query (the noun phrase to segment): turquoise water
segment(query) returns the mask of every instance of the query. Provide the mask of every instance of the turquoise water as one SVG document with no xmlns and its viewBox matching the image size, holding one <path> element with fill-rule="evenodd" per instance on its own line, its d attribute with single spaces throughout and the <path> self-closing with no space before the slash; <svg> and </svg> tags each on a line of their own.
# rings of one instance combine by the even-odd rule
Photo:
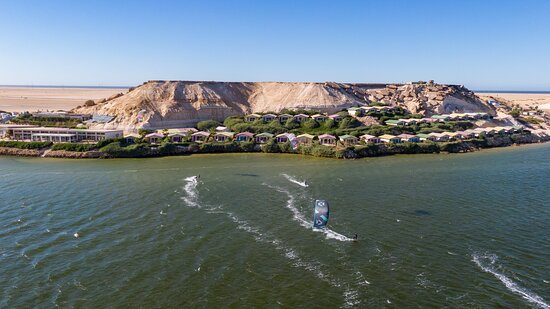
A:
<svg viewBox="0 0 550 309">
<path fill-rule="evenodd" d="M 347 161 L 287 155 L 244 154 L 202 155 L 148 159 L 72 160 L 0 157 L 0 273 L 0 308 L 101 307 L 225 307 L 338 308 L 465 307 L 550 308 L 550 176 L 549 145 L 533 145 L 455 155 L 408 155 Z M 323 233 L 310 229 L 314 199 L 327 199 L 331 206 L 330 229 Z M 358 242 L 348 238 L 358 233 Z"/>
</svg>

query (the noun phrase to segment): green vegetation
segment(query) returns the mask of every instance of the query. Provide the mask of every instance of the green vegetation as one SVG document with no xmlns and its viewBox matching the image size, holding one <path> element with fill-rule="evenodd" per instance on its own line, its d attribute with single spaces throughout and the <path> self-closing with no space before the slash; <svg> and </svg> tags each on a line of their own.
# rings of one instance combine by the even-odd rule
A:
<svg viewBox="0 0 550 309">
<path fill-rule="evenodd" d="M 29 114 L 22 114 L 17 117 L 10 120 L 10 122 L 17 124 L 25 124 L 41 126 L 46 127 L 57 127 L 76 128 L 78 124 L 83 123 L 78 119 L 69 118 L 63 117 L 36 117 Z"/>
<path fill-rule="evenodd" d="M 71 143 L 57 143 L 59 144 L 54 144 L 51 149 L 54 150 L 60 150 L 78 152 L 84 152 L 96 149 L 96 144 L 91 144 Z"/>
<path fill-rule="evenodd" d="M 21 149 L 40 149 L 48 147 L 49 147 L 53 144 L 50 142 L 33 142 L 13 141 L 0 141 L 0 147 L 16 148 Z"/>
<path fill-rule="evenodd" d="M 534 117 L 530 116 L 528 117 L 524 117 L 520 119 L 527 123 L 534 124 L 538 124 L 543 123 L 543 121 Z"/>
<path fill-rule="evenodd" d="M 204 121 L 201 121 L 197 123 L 197 128 L 202 131 L 208 131 L 217 127 L 222 125 L 220 122 L 212 120 L 208 120 Z"/>
</svg>

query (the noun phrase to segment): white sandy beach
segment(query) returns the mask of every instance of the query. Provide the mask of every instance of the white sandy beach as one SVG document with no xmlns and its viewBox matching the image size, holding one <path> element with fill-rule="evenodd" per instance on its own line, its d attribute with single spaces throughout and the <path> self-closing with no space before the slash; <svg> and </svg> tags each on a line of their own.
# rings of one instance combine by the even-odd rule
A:
<svg viewBox="0 0 550 309">
<path fill-rule="evenodd" d="M 537 106 L 541 109 L 550 110 L 550 94 L 528 93 L 475 93 L 480 97 L 485 99 L 491 97 L 498 101 L 504 100 L 506 102 L 514 104 L 518 104 L 522 107 L 533 107 Z"/>
</svg>

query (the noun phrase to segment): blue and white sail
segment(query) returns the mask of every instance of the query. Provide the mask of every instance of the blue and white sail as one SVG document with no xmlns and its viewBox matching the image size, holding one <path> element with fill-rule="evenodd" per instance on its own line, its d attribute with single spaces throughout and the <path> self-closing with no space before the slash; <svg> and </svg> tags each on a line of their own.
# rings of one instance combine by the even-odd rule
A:
<svg viewBox="0 0 550 309">
<path fill-rule="evenodd" d="M 327 201 L 325 200 L 315 200 L 314 211 L 313 224 L 313 228 L 316 228 L 321 229 L 325 228 L 328 223 L 329 217 L 329 205 Z"/>
</svg>

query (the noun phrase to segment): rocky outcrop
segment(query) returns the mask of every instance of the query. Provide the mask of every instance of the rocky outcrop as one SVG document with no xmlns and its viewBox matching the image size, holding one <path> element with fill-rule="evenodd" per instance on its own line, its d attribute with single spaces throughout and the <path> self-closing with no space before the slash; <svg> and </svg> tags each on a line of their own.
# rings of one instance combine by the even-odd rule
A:
<svg viewBox="0 0 550 309">
<path fill-rule="evenodd" d="M 0 147 L 0 155 L 18 156 L 27 157 L 39 157 L 42 153 L 40 150 L 36 149 L 23 149 L 8 147 Z"/>
<path fill-rule="evenodd" d="M 368 104 L 374 102 L 380 102 L 395 106 L 402 106 L 414 113 L 419 113 L 427 116 L 438 113 L 459 112 L 486 112 L 494 114 L 492 107 L 482 101 L 472 92 L 461 86 L 426 83 L 396 84 L 349 84 L 329 82 L 323 83 L 259 82 L 212 82 L 190 81 L 149 81 L 140 86 L 133 88 L 126 94 L 112 97 L 93 106 L 76 108 L 73 112 L 114 116 L 114 120 L 105 124 L 93 124 L 94 128 L 122 129 L 128 131 L 134 131 L 138 128 L 150 128 L 154 129 L 189 126 L 195 125 L 198 121 L 211 119 L 223 121 L 228 116 L 245 114 L 255 112 L 278 112 L 284 109 L 308 109 L 331 113 L 336 112 L 348 107 Z"/>
</svg>

